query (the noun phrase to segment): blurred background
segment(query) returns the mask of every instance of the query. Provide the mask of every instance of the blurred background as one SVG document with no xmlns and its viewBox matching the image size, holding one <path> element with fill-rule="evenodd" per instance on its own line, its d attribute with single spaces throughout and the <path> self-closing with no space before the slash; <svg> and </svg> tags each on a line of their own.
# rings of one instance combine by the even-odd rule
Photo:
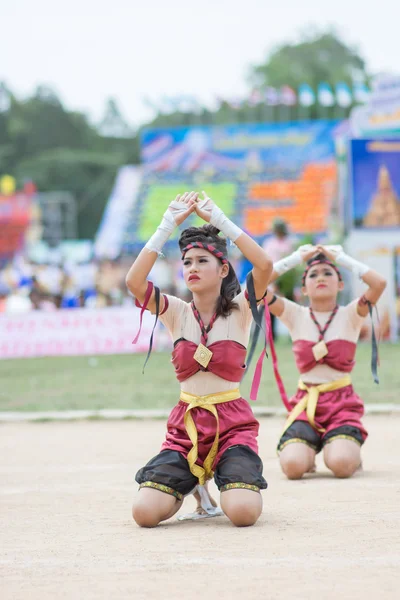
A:
<svg viewBox="0 0 400 600">
<path fill-rule="evenodd" d="M 134 257 L 155 230 L 168 203 L 182 190 L 205 190 L 231 218 L 267 248 L 274 261 L 304 242 L 341 243 L 349 253 L 386 275 L 389 284 L 380 303 L 378 327 L 381 339 L 396 344 L 400 331 L 400 78 L 398 32 L 399 2 L 382 0 L 378 17 L 360 1 L 323 4 L 313 0 L 283 2 L 206 0 L 199 5 L 177 0 L 143 3 L 115 0 L 108 9 L 91 0 L 56 5 L 48 0 L 14 0 L 1 6 L 0 67 L 0 356 L 9 386 L 0 398 L 4 410 L 37 407 L 37 397 L 48 388 L 49 406 L 82 406 L 91 395 L 96 407 L 113 404 L 132 406 L 132 388 L 105 390 L 112 377 L 125 380 L 132 353 L 145 351 L 153 320 L 146 314 L 141 344 L 131 346 L 139 317 L 123 281 Z M 165 256 L 157 262 L 150 278 L 167 292 L 185 297 L 175 236 L 165 247 Z M 88 366 L 103 366 L 104 385 L 99 386 L 84 373 L 69 393 L 53 371 L 75 374 Z M 301 302 L 300 272 L 281 279 L 280 292 Z M 232 245 L 229 254 L 242 283 L 250 267 Z M 348 277 L 343 302 L 361 291 L 360 284 Z M 160 327 L 154 345 L 162 353 L 170 342 Z M 57 361 L 56 357 L 87 357 L 86 362 L 69 359 Z M 362 337 L 369 338 L 371 324 L 366 322 Z M 85 400 L 78 403 L 79 389 L 84 389 Z M 172 381 L 172 370 L 160 384 Z M 44 357 L 34 362 L 17 360 Z"/>
</svg>

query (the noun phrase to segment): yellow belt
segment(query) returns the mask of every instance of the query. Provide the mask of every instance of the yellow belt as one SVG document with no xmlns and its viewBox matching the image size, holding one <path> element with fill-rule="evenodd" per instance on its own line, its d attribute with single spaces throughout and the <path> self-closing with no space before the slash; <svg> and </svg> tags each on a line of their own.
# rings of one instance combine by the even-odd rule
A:
<svg viewBox="0 0 400 600">
<path fill-rule="evenodd" d="M 205 484 L 206 480 L 213 476 L 212 467 L 218 451 L 219 435 L 219 416 L 214 405 L 238 399 L 242 396 L 238 388 L 233 390 L 219 393 L 202 396 L 197 396 L 181 391 L 180 400 L 188 404 L 185 414 L 184 419 L 185 428 L 193 446 L 188 454 L 187 459 L 192 474 L 198 478 L 201 485 Z M 198 456 L 198 433 L 190 411 L 195 408 L 202 408 L 209 411 L 216 418 L 216 434 L 211 448 L 204 462 L 202 467 L 196 464 Z"/>
<path fill-rule="evenodd" d="M 351 384 L 351 377 L 348 375 L 340 379 L 330 382 L 317 385 L 312 385 L 308 387 L 301 379 L 298 384 L 299 389 L 304 390 L 308 392 L 293 409 L 289 415 L 285 424 L 282 434 L 284 433 L 303 411 L 306 410 L 307 417 L 310 425 L 320 432 L 324 432 L 325 428 L 318 428 L 315 423 L 315 414 L 319 396 L 319 394 L 336 390 L 347 386 Z"/>
</svg>

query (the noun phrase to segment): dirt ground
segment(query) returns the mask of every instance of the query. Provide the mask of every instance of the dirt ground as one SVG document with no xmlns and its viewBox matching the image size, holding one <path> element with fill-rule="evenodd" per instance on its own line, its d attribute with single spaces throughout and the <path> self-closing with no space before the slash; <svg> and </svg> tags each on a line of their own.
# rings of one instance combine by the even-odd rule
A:
<svg viewBox="0 0 400 600">
<path fill-rule="evenodd" d="M 139 529 L 130 518 L 130 504 L 137 487 L 133 478 L 136 469 L 156 453 L 163 437 L 164 423 L 160 421 L 83 422 L 0 425 L 0 593 L 2 600 L 93 599 L 125 599 L 133 600 L 184 597 L 190 599 L 306 599 L 367 598 L 398 599 L 400 556 L 400 416 L 375 416 L 364 419 L 371 436 L 363 449 L 364 471 L 350 480 L 335 480 L 318 459 L 318 472 L 298 482 L 287 481 L 280 471 L 274 447 L 282 424 L 279 419 L 262 419 L 260 450 L 270 488 L 263 493 L 264 511 L 257 525 L 251 528 L 237 529 L 224 517 L 194 522 L 178 522 L 175 518 L 153 530 Z M 195 505 L 191 496 L 181 510 L 188 513 Z"/>
</svg>

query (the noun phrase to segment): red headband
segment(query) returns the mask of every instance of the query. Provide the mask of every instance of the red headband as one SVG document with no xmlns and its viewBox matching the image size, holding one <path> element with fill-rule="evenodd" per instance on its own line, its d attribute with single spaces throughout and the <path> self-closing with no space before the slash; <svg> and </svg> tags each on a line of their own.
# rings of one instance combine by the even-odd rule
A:
<svg viewBox="0 0 400 600">
<path fill-rule="evenodd" d="M 304 287 L 306 277 L 308 272 L 310 268 L 318 264 L 324 263 L 332 267 L 336 272 L 340 281 L 342 281 L 342 277 L 340 272 L 334 263 L 327 259 L 317 259 L 308 264 L 303 274 L 302 279 L 302 284 Z"/>
<path fill-rule="evenodd" d="M 215 256 L 224 264 L 228 264 L 228 260 L 224 254 L 224 253 L 218 250 L 213 246 L 209 244 L 205 244 L 201 242 L 192 242 L 185 247 L 182 251 L 182 261 L 187 251 L 193 248 L 202 248 L 213 254 Z"/>
</svg>

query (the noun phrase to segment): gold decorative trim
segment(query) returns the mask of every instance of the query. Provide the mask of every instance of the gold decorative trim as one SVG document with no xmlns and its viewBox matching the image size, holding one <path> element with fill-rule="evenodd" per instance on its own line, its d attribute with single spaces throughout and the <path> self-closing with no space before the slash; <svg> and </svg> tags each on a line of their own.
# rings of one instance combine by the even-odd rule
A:
<svg viewBox="0 0 400 600">
<path fill-rule="evenodd" d="M 284 443 L 279 446 L 277 450 L 278 454 L 287 446 L 290 444 L 295 443 L 302 443 L 306 445 L 312 449 L 316 452 L 317 452 L 317 447 L 313 444 L 309 442 L 306 440 L 299 438 L 293 438 L 286 440 Z"/>
<path fill-rule="evenodd" d="M 250 490 L 256 492 L 260 492 L 260 488 L 258 486 L 239 482 L 235 483 L 231 483 L 223 485 L 220 489 L 221 494 L 222 492 L 234 489 L 245 489 Z"/>
<path fill-rule="evenodd" d="M 147 481 L 141 484 L 140 483 L 139 489 L 146 488 L 152 488 L 162 492 L 166 493 L 175 497 L 178 501 L 182 501 L 183 497 L 183 495 L 177 491 L 170 487 L 165 485 L 150 481 Z"/>
<path fill-rule="evenodd" d="M 323 446 L 327 445 L 333 441 L 337 440 L 338 439 L 345 439 L 354 442 L 359 446 L 363 445 L 354 437 L 349 435 L 343 434 L 337 434 L 327 439 L 326 441 L 322 440 L 322 442 Z"/>
</svg>

